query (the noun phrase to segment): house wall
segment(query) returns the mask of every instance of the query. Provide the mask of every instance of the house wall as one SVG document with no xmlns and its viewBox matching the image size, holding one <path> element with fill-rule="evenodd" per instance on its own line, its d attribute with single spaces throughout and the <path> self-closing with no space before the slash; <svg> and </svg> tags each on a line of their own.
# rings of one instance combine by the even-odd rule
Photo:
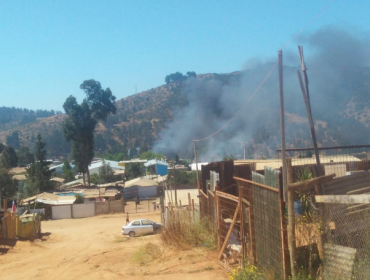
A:
<svg viewBox="0 0 370 280">
<path fill-rule="evenodd" d="M 168 174 L 168 167 L 164 165 L 157 164 L 157 175 L 159 175 L 163 176 Z"/>
<path fill-rule="evenodd" d="M 123 213 L 125 209 L 124 200 L 113 200 L 115 201 L 96 202 L 84 204 L 78 204 L 58 206 L 52 206 L 52 220 L 58 219 L 62 219 L 81 218 L 91 217 L 97 215 L 113 213 Z"/>
<path fill-rule="evenodd" d="M 125 208 L 124 207 L 124 201 L 122 200 L 116 200 L 112 201 L 108 201 L 109 205 L 110 214 L 111 213 L 123 213 Z"/>
<path fill-rule="evenodd" d="M 139 197 L 141 198 L 145 198 L 156 197 L 157 195 L 157 186 L 151 186 L 147 187 L 139 187 Z"/>
<path fill-rule="evenodd" d="M 72 206 L 73 210 L 72 215 L 73 213 L 73 218 L 83 218 L 95 216 L 95 205 L 90 203 L 88 204 L 73 204 Z"/>
<path fill-rule="evenodd" d="M 109 206 L 107 202 L 95 202 L 96 204 L 96 215 L 106 214 L 109 213 Z"/>
<path fill-rule="evenodd" d="M 138 186 L 131 186 L 133 187 L 125 188 L 123 190 L 124 194 L 124 198 L 127 200 L 134 199 L 138 196 L 139 196 L 138 190 Z"/>
<path fill-rule="evenodd" d="M 68 219 L 72 218 L 72 209 L 71 205 L 61 205 L 59 206 L 52 206 L 52 218 L 53 220 L 62 219 Z"/>
</svg>

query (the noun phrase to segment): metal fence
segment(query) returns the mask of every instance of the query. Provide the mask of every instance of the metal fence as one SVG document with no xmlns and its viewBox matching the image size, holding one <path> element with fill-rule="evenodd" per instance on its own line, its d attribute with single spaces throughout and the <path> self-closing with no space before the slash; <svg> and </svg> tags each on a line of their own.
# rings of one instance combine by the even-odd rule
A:
<svg viewBox="0 0 370 280">
<path fill-rule="evenodd" d="M 338 177 L 349 175 L 359 171 L 368 170 L 370 169 L 370 145 L 365 145 L 361 146 L 352 146 L 330 147 L 324 147 L 318 148 L 320 163 L 320 169 L 317 171 L 315 154 L 313 148 L 290 149 L 286 149 L 286 157 L 292 158 L 292 161 L 294 181 L 299 181 L 302 176 L 302 171 L 307 168 L 313 177 L 317 177 L 321 175 L 327 175 L 335 173 L 337 178 Z M 277 150 L 277 155 L 281 160 L 281 150 Z"/>
<path fill-rule="evenodd" d="M 222 192 L 216 191 L 217 201 L 217 223 L 218 227 L 217 229 L 218 239 L 219 257 L 220 263 L 223 267 L 229 271 L 231 271 L 242 264 L 242 257 L 243 259 L 242 250 L 241 224 L 240 209 L 239 198 Z"/>
<path fill-rule="evenodd" d="M 251 244 L 244 244 L 244 248 L 250 248 L 251 252 L 246 252 L 245 256 L 253 256 L 253 260 L 259 269 L 263 270 L 267 275 L 273 279 L 282 279 L 284 276 L 284 263 L 283 224 L 282 209 L 279 190 L 268 186 L 241 179 L 235 178 L 238 181 L 240 197 L 246 202 L 246 206 L 249 207 L 249 211 L 244 211 L 242 219 L 245 221 L 250 220 L 250 235 Z"/>
<path fill-rule="evenodd" d="M 321 234 L 323 245 L 323 273 L 324 279 L 352 279 L 361 280 L 370 279 L 370 209 L 369 204 L 354 204 L 332 203 L 324 203 L 320 205 L 318 214 L 321 219 Z"/>
</svg>

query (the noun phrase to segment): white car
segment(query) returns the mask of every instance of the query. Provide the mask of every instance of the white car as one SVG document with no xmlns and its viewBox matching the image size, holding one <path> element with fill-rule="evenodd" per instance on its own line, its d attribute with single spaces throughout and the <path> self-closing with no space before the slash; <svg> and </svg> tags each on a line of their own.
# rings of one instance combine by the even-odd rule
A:
<svg viewBox="0 0 370 280">
<path fill-rule="evenodd" d="M 146 219 L 137 219 L 139 220 L 134 220 L 125 226 L 122 226 L 122 234 L 125 235 L 129 235 L 129 237 L 133 237 L 139 235 L 155 234 L 159 232 L 159 231 L 163 225 L 164 224 L 158 223 L 156 223 Z"/>
</svg>

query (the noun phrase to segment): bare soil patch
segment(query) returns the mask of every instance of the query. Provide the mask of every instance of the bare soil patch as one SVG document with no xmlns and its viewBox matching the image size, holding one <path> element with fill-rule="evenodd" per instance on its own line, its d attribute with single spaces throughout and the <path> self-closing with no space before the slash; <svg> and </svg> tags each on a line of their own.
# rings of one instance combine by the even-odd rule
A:
<svg viewBox="0 0 370 280">
<path fill-rule="evenodd" d="M 216 253 L 201 249 L 195 249 L 187 251 L 178 251 L 163 246 L 158 235 L 129 238 L 121 235 L 121 228 L 125 223 L 126 216 L 122 214 L 112 214 L 83 219 L 75 219 L 48 221 L 42 223 L 43 238 L 32 242 L 28 241 L 17 241 L 14 247 L 0 255 L 0 271 L 1 279 L 87 279 L 91 280 L 100 279 L 116 279 L 121 276 L 127 279 L 179 279 L 186 280 L 190 279 L 215 280 L 227 279 L 227 274 L 216 264 Z M 156 222 L 160 221 L 159 212 L 130 214 L 130 220 L 138 218 L 147 218 Z"/>
</svg>

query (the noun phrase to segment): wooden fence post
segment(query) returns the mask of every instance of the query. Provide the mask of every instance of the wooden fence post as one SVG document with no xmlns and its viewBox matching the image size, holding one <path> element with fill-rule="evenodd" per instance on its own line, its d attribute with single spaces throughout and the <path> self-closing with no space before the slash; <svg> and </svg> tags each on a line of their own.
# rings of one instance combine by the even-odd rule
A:
<svg viewBox="0 0 370 280">
<path fill-rule="evenodd" d="M 294 191 L 292 191 L 288 189 L 287 197 L 288 215 L 288 225 L 287 230 L 288 240 L 288 244 L 290 256 L 291 274 L 293 279 L 295 279 L 297 270 L 296 267 L 296 255 L 295 232 L 295 226 L 294 203 Z M 291 158 L 287 158 L 286 160 L 287 176 L 287 185 L 291 184 L 293 180 L 292 165 Z"/>
<path fill-rule="evenodd" d="M 245 257 L 245 246 L 244 229 L 244 222 L 243 211 L 242 196 L 242 192 L 241 187 L 238 183 L 238 190 L 240 209 L 239 207 L 240 213 L 240 230 L 241 236 L 242 254 L 242 258 L 244 261 Z M 244 262 L 243 263 L 242 261 L 241 266 L 244 267 Z"/>
<path fill-rule="evenodd" d="M 193 214 L 194 224 L 195 222 L 195 210 L 194 203 L 194 199 L 192 199 L 192 206 Z M 200 216 L 200 213 L 199 214 Z"/>
</svg>

